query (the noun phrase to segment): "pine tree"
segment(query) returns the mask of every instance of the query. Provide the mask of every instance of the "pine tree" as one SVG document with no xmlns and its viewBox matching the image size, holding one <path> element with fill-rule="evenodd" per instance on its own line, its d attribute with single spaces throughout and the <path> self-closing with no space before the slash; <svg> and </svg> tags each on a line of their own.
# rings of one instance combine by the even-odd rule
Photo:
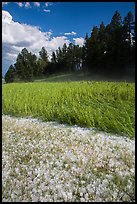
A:
<svg viewBox="0 0 137 204">
<path fill-rule="evenodd" d="M 131 12 L 128 12 L 127 16 L 124 18 L 123 24 L 124 32 L 125 36 L 124 36 L 126 41 L 128 42 L 131 47 L 132 44 L 132 34 L 134 38 L 134 29 L 135 31 L 134 27 L 135 25 L 133 15 Z"/>
<path fill-rule="evenodd" d="M 116 11 L 111 20 L 111 23 L 110 24 L 112 32 L 122 25 L 122 19 L 120 13 L 117 11 Z"/>
<path fill-rule="evenodd" d="M 49 61 L 48 58 L 48 54 L 45 48 L 46 47 L 42 47 L 39 53 L 40 57 L 40 59 L 41 59 L 47 63 Z"/>
<path fill-rule="evenodd" d="M 113 74 L 116 73 L 122 73 L 122 63 L 123 59 L 122 54 L 123 45 L 122 32 L 122 19 L 120 13 L 117 11 L 116 11 L 112 18 L 112 19 L 109 25 L 108 24 L 106 28 L 107 34 L 107 52 L 106 56 L 108 59 L 107 63 L 108 67 L 109 73 Z"/>
<path fill-rule="evenodd" d="M 21 52 L 21 53 L 18 54 L 17 59 L 15 64 L 15 68 L 18 78 L 22 80 L 28 81 L 32 80 L 33 76 L 33 71 L 36 58 L 37 57 L 28 52 L 29 51 L 25 48 L 23 48 Z"/>
<path fill-rule="evenodd" d="M 62 51 L 60 47 L 58 47 L 58 49 L 56 51 L 57 62 L 60 63 L 62 63 L 63 59 L 63 55 Z"/>
<path fill-rule="evenodd" d="M 87 32 L 84 40 L 84 44 L 82 48 L 82 54 L 83 68 L 86 70 L 88 66 L 89 62 L 88 64 L 89 61 L 88 59 L 89 53 L 88 54 L 89 51 L 89 39 L 88 34 Z"/>
<path fill-rule="evenodd" d="M 62 70 L 63 72 L 67 71 L 67 47 L 66 43 L 64 43 L 62 49 L 62 59 L 63 57 L 62 62 Z"/>
<path fill-rule="evenodd" d="M 77 71 L 81 69 L 82 67 L 82 48 L 78 45 L 74 45 L 74 52 L 73 50 L 74 54 L 74 59 L 73 64 L 74 62 L 74 71 Z"/>
<path fill-rule="evenodd" d="M 88 56 L 88 62 L 89 70 L 95 72 L 97 71 L 98 62 L 99 52 L 99 30 L 97 26 L 94 26 L 92 30 L 91 35 L 89 39 L 89 43 Z"/>
<path fill-rule="evenodd" d="M 45 48 L 46 47 L 42 47 L 39 53 L 40 56 L 39 61 L 40 68 L 42 72 L 42 73 L 46 74 L 47 70 L 47 66 L 49 62 L 48 58 L 48 54 Z"/>
<path fill-rule="evenodd" d="M 5 75 L 5 79 L 6 83 L 10 83 L 15 81 L 16 76 L 16 72 L 14 66 L 12 65 L 11 64 L 8 70 Z"/>
<path fill-rule="evenodd" d="M 58 62 L 57 61 L 55 52 L 53 50 L 52 55 L 51 62 L 54 63 Z"/>
<path fill-rule="evenodd" d="M 126 67 L 135 67 L 135 26 L 134 17 L 132 13 L 130 12 L 129 11 L 123 21 L 123 33 L 124 47 L 123 51 L 124 59 L 124 63 Z"/>
<path fill-rule="evenodd" d="M 29 52 L 27 57 L 28 59 L 27 64 L 26 68 L 27 66 L 27 70 L 26 70 L 28 73 L 27 79 L 32 80 L 34 75 L 35 75 L 35 71 L 37 68 L 37 58 L 35 54 L 32 54 L 30 51 L 30 54 Z"/>
<path fill-rule="evenodd" d="M 67 70 L 70 72 L 72 72 L 74 68 L 74 47 L 73 43 L 70 43 L 67 49 L 67 61 L 66 66 L 67 64 Z"/>
<path fill-rule="evenodd" d="M 47 73 L 50 74 L 58 72 L 57 71 L 58 65 L 57 67 L 58 62 L 57 64 L 57 58 L 55 52 L 53 51 L 52 53 L 51 62 L 49 62 L 47 69 Z"/>
<path fill-rule="evenodd" d="M 23 78 L 23 77 L 24 73 L 23 75 L 24 70 L 24 66 L 23 62 L 22 55 L 23 54 L 19 53 L 16 60 L 16 61 L 15 65 L 14 63 L 16 71 L 18 78 Z"/>
</svg>

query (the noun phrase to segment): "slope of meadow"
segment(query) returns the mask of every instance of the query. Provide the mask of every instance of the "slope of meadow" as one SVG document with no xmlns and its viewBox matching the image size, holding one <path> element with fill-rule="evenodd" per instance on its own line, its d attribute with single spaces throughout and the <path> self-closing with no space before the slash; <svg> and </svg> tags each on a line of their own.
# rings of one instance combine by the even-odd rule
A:
<svg viewBox="0 0 137 204">
<path fill-rule="evenodd" d="M 2 182 L 2 201 L 13 202 L 44 202 L 60 202 L 64 201 L 71 202 L 83 202 L 81 201 L 92 202 L 121 201 L 130 202 L 135 201 L 135 142 L 134 138 L 135 132 L 135 83 L 119 82 L 111 82 L 81 81 L 73 82 L 72 77 L 70 82 L 58 82 L 64 79 L 65 75 L 62 78 L 55 76 L 48 78 L 48 82 L 44 82 L 45 79 L 31 83 L 15 83 L 2 85 Z M 49 82 L 53 80 L 57 82 Z"/>
<path fill-rule="evenodd" d="M 42 119 L 44 121 L 57 121 L 61 123 L 66 123 L 70 125 L 77 125 L 87 127 L 91 127 L 108 132 L 110 132 L 130 136 L 128 137 L 133 138 L 135 133 L 135 116 L 134 118 L 135 110 L 135 88 L 134 83 L 120 82 L 109 82 L 83 81 L 78 82 L 55 82 L 57 83 L 49 82 L 19 83 L 3 84 L 2 89 L 2 113 L 4 114 L 16 116 L 29 116 Z"/>
</svg>

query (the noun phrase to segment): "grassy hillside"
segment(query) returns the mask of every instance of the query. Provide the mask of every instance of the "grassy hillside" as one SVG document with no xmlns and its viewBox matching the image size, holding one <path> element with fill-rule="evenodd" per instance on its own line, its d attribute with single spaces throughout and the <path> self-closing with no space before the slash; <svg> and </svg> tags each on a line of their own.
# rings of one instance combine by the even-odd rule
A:
<svg viewBox="0 0 137 204">
<path fill-rule="evenodd" d="M 71 73 L 54 74 L 50 75 L 42 76 L 35 78 L 34 77 L 34 81 L 41 82 L 41 81 L 44 82 L 63 82 L 86 81 L 119 81 L 134 82 L 135 79 L 133 77 L 129 76 L 125 76 L 123 75 L 122 77 L 116 76 L 113 75 L 113 76 L 100 75 L 96 73 L 97 74 L 93 74 L 89 72 L 77 71 L 79 72 Z"/>
<path fill-rule="evenodd" d="M 2 113 L 17 116 L 30 116 L 40 118 L 45 121 L 57 121 L 61 123 L 76 124 L 80 126 L 93 127 L 104 131 L 126 135 L 130 137 L 134 137 L 135 131 L 135 120 L 134 116 L 135 110 L 135 90 L 134 83 L 118 82 L 101 82 L 91 81 L 83 82 L 85 81 L 73 82 L 57 82 L 52 83 L 52 82 L 47 83 L 40 81 L 42 82 L 24 83 L 20 83 L 4 84 L 2 87 Z"/>
<path fill-rule="evenodd" d="M 119 82 L 98 81 L 89 75 L 78 75 L 53 75 L 46 78 L 40 78 L 30 83 L 14 83 L 2 85 L 2 113 L 7 114 L 2 116 L 2 196 L 3 202 L 14 202 L 18 201 L 23 202 L 57 202 L 91 202 L 135 202 L 135 142 L 134 138 L 135 134 L 135 83 Z M 29 116 L 42 119 L 44 121 L 57 121 L 60 123 L 66 123 L 71 125 L 62 125 L 50 122 L 46 123 L 36 119 L 30 118 Z M 93 129 L 81 128 L 77 126 L 72 126 L 75 124 L 83 127 L 93 127 Z M 21 117 L 11 117 L 7 115 L 19 116 Z M 28 119 L 23 117 L 28 115 Z M 115 133 L 109 134 L 104 132 Z M 96 131 L 101 130 L 105 132 Z"/>
</svg>

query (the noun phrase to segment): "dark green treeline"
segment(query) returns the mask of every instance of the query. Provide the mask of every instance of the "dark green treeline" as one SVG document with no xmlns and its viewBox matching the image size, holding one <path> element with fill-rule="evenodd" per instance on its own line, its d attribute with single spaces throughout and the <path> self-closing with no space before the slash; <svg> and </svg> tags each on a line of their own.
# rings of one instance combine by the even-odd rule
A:
<svg viewBox="0 0 137 204">
<path fill-rule="evenodd" d="M 17 80 L 32 81 L 34 77 L 56 73 L 73 72 L 80 70 L 84 71 L 88 71 L 92 73 L 120 76 L 127 74 L 134 74 L 135 60 L 135 26 L 134 17 L 132 13 L 128 12 L 125 18 L 122 20 L 120 13 L 116 11 L 113 16 L 109 24 L 105 26 L 103 22 L 101 22 L 100 27 L 94 26 L 89 37 L 87 33 L 86 34 L 84 44 L 82 47 L 75 45 L 71 42 L 68 46 L 64 43 L 62 48 L 59 47 L 54 53 L 53 51 L 50 61 L 45 47 L 43 46 L 39 52 L 39 58 L 34 54 L 30 52 L 25 48 L 18 55 L 15 64 L 10 66 L 5 76 L 5 82 L 13 82 Z"/>
</svg>

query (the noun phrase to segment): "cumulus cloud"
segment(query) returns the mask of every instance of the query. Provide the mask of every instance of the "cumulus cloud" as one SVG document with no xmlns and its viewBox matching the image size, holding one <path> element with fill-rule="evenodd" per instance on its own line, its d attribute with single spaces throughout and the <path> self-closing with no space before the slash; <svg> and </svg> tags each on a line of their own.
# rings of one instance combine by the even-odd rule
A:
<svg viewBox="0 0 137 204">
<path fill-rule="evenodd" d="M 9 13 L 9 12 L 3 10 L 2 13 L 2 23 L 4 24 L 8 23 L 6 24 L 10 24 L 12 21 L 12 17 Z"/>
<path fill-rule="evenodd" d="M 31 6 L 29 2 L 26 2 L 25 5 L 26 8 L 31 8 Z"/>
<path fill-rule="evenodd" d="M 30 2 L 14 2 L 20 7 L 32 8 Z M 35 7 L 40 7 L 40 2 L 32 2 Z M 23 5 L 23 3 L 24 3 L 24 4 Z"/>
<path fill-rule="evenodd" d="M 70 41 L 68 40 L 66 36 L 57 36 L 59 37 L 54 37 L 48 42 L 46 43 L 48 43 L 47 46 L 48 48 L 48 45 L 51 50 L 56 50 L 59 46 L 62 47 L 65 42 L 67 46 L 68 44 L 69 46 Z"/>
<path fill-rule="evenodd" d="M 2 6 L 9 4 L 11 2 L 2 2 Z"/>
<path fill-rule="evenodd" d="M 39 7 L 40 7 L 40 2 L 33 2 L 34 4 L 34 6 Z"/>
<path fill-rule="evenodd" d="M 16 2 L 16 3 L 19 7 L 23 7 L 23 3 L 21 2 Z"/>
<path fill-rule="evenodd" d="M 77 33 L 73 31 L 72 32 L 64 33 L 64 35 L 76 35 Z"/>
<path fill-rule="evenodd" d="M 47 7 L 53 4 L 50 2 L 46 2 L 45 5 Z"/>
<path fill-rule="evenodd" d="M 45 9 L 42 11 L 46 12 L 50 12 L 50 10 L 49 9 Z"/>
<path fill-rule="evenodd" d="M 81 38 L 73 38 L 74 42 L 75 40 L 75 45 L 83 46 L 84 42 L 84 38 L 80 37 Z"/>
<path fill-rule="evenodd" d="M 3 71 L 1 71 L 5 74 L 10 65 L 15 63 L 17 55 L 21 52 L 21 50 L 25 47 L 30 51 L 38 56 L 38 54 L 40 50 L 43 46 L 45 47 L 47 51 L 49 56 L 51 56 L 52 51 L 55 51 L 59 46 L 62 47 L 64 43 L 69 44 L 70 42 L 67 38 L 66 36 L 52 37 L 52 32 L 51 30 L 47 32 L 42 32 L 39 27 L 25 24 L 23 24 L 14 21 L 10 13 L 6 11 L 2 10 L 2 63 Z"/>
</svg>

